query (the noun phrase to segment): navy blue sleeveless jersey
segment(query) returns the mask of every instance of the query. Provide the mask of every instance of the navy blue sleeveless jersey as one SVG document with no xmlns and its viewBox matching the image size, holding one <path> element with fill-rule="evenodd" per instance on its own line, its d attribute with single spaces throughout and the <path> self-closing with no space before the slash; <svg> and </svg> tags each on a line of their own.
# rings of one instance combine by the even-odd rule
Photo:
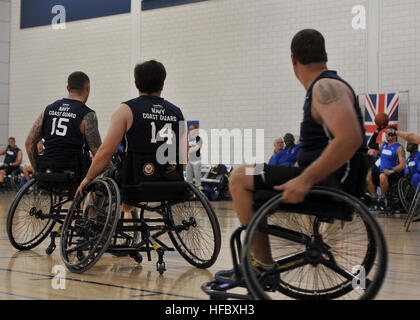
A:
<svg viewBox="0 0 420 320">
<path fill-rule="evenodd" d="M 349 84 L 340 77 L 339 77 L 335 71 L 328 70 L 324 72 L 316 78 L 309 88 L 306 95 L 306 99 L 303 110 L 304 110 L 304 117 L 301 124 L 300 135 L 300 146 L 297 159 L 299 166 L 308 166 L 317 159 L 328 145 L 331 138 L 333 138 L 327 128 L 317 122 L 312 116 L 312 93 L 314 85 L 320 80 L 327 78 L 334 79 L 342 82 L 350 88 L 353 94 L 355 103 L 354 102 L 354 107 L 360 126 L 361 132 L 365 138 L 365 133 L 362 114 L 355 92 Z M 363 152 L 367 151 L 365 147 L 362 145 L 359 151 Z"/>
<path fill-rule="evenodd" d="M 56 159 L 63 159 L 82 154 L 83 147 L 85 143 L 84 136 L 80 130 L 80 126 L 83 119 L 87 114 L 94 111 L 88 107 L 81 101 L 64 98 L 46 107 L 43 117 L 43 129 L 44 149 L 43 153 L 46 157 Z"/>
<path fill-rule="evenodd" d="M 176 154 L 178 155 L 179 140 L 185 130 L 183 114 L 180 109 L 171 103 L 160 97 L 152 96 L 141 96 L 123 103 L 130 107 L 133 115 L 133 122 L 131 127 L 126 133 L 123 142 L 125 146 L 125 151 L 129 153 L 155 154 L 160 146 L 165 143 L 176 146 Z"/>
<path fill-rule="evenodd" d="M 12 163 L 16 162 L 18 154 L 18 153 L 20 150 L 20 149 L 16 147 L 15 149 L 10 148 L 10 146 L 8 146 L 5 157 L 4 162 L 4 164 L 8 164 L 9 165 Z"/>
</svg>

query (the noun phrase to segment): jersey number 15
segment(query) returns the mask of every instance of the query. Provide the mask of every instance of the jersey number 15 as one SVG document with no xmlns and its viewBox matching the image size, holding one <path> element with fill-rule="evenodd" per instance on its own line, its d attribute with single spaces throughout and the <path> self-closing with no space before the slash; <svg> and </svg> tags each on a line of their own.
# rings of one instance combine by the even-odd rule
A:
<svg viewBox="0 0 420 320">
<path fill-rule="evenodd" d="M 55 135 L 60 136 L 66 136 L 67 130 L 67 126 L 64 124 L 68 122 L 69 122 L 70 119 L 66 118 L 58 118 L 58 124 L 57 122 L 57 118 L 53 118 L 52 123 L 52 127 L 51 136 L 55 134 Z"/>
</svg>

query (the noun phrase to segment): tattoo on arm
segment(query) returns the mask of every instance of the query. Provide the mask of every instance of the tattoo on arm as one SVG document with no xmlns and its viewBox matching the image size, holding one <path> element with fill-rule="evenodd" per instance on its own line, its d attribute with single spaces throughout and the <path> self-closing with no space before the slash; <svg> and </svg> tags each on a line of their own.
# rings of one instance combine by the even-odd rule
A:
<svg viewBox="0 0 420 320">
<path fill-rule="evenodd" d="M 31 164 L 34 169 L 36 171 L 38 150 L 37 146 L 38 142 L 42 139 L 42 133 L 43 115 L 41 114 L 37 119 L 34 124 L 27 138 L 27 154 Z"/>
<path fill-rule="evenodd" d="M 328 105 L 340 100 L 344 93 L 343 87 L 338 85 L 334 86 L 334 85 L 331 81 L 327 80 L 326 80 L 322 82 L 318 82 L 317 87 L 317 100 L 320 104 L 324 105 Z"/>
<path fill-rule="evenodd" d="M 406 157 L 406 153 L 404 149 L 401 147 L 400 148 L 401 155 L 404 159 Z"/>
<path fill-rule="evenodd" d="M 97 113 L 91 112 L 87 114 L 83 120 L 86 122 L 85 131 L 84 135 L 88 146 L 93 155 L 95 155 L 102 143 L 100 135 L 98 128 L 98 122 L 96 114 Z"/>
</svg>

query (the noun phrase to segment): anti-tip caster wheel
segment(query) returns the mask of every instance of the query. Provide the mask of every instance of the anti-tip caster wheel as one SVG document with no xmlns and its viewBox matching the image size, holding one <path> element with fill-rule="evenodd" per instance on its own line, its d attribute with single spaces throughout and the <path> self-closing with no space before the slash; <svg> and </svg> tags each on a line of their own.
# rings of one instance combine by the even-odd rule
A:
<svg viewBox="0 0 420 320">
<path fill-rule="evenodd" d="M 47 247 L 45 251 L 48 256 L 49 256 L 53 253 L 56 248 L 56 245 L 52 245 L 52 246 Z"/>
<path fill-rule="evenodd" d="M 85 257 L 84 253 L 81 251 L 77 251 L 77 252 L 76 256 L 79 261 L 82 261 Z"/>
<path fill-rule="evenodd" d="M 143 260 L 143 258 L 141 254 L 137 253 L 129 255 L 135 260 L 133 261 L 138 262 L 136 263 L 141 264 Z"/>
<path fill-rule="evenodd" d="M 161 276 L 166 270 L 166 268 L 164 263 L 160 264 L 157 265 L 157 270 Z"/>
</svg>

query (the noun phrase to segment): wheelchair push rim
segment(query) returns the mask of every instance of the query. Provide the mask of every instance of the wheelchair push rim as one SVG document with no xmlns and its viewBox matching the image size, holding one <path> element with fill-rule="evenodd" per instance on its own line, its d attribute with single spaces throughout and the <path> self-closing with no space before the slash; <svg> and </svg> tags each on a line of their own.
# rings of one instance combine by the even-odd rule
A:
<svg viewBox="0 0 420 320">
<path fill-rule="evenodd" d="M 168 233 L 171 240 L 174 246 L 183 258 L 192 265 L 198 268 L 208 268 L 214 264 L 219 254 L 221 245 L 221 232 L 219 223 L 216 215 L 211 205 L 206 197 L 193 185 L 188 182 L 188 188 L 195 196 L 196 201 L 192 200 L 187 200 L 168 207 L 170 218 L 175 230 Z"/>
<path fill-rule="evenodd" d="M 120 212 L 120 195 L 117 184 L 111 178 L 103 178 L 94 180 L 86 186 L 82 197 L 78 196 L 73 202 L 70 208 L 63 225 L 61 240 L 61 248 L 60 252 L 62 259 L 66 266 L 71 272 L 78 273 L 83 273 L 90 269 L 101 257 L 105 253 L 114 234 L 116 229 Z M 93 208 L 99 214 L 93 218 L 88 218 L 89 210 L 84 210 L 81 207 L 82 203 L 91 193 L 95 193 L 96 197 L 90 198 L 86 201 L 94 200 L 94 204 L 89 204 L 89 209 Z"/>
<path fill-rule="evenodd" d="M 45 218 L 41 215 L 47 213 L 52 215 L 53 199 L 51 192 L 39 192 L 37 187 L 39 183 L 35 180 L 32 180 L 19 190 L 14 199 L 8 212 L 7 225 L 7 233 L 11 244 L 18 250 L 29 250 L 36 247 L 48 237 L 56 222 L 54 218 Z M 29 191 L 32 187 L 32 192 Z"/>
<path fill-rule="evenodd" d="M 345 221 L 330 219 L 290 212 L 290 210 L 278 210 L 278 205 L 282 202 L 281 194 L 273 198 L 260 208 L 248 226 L 243 248 L 241 268 L 248 288 L 254 298 L 263 299 L 373 299 L 378 292 L 384 280 L 387 266 L 387 255 L 385 238 L 377 222 L 362 203 L 357 199 L 343 192 L 327 188 L 318 187 L 310 191 L 311 195 L 330 197 L 353 208 L 353 216 L 352 221 Z M 278 263 L 276 268 L 262 273 L 256 273 L 253 266 L 251 250 L 254 236 L 261 231 L 270 234 L 270 242 L 274 260 Z M 277 280 L 275 284 L 267 285 L 266 279 L 270 277 Z M 275 226 L 275 220 L 281 221 L 282 227 Z M 347 253 L 355 255 L 347 257 Z M 359 252 L 363 253 L 357 256 Z"/>
</svg>

